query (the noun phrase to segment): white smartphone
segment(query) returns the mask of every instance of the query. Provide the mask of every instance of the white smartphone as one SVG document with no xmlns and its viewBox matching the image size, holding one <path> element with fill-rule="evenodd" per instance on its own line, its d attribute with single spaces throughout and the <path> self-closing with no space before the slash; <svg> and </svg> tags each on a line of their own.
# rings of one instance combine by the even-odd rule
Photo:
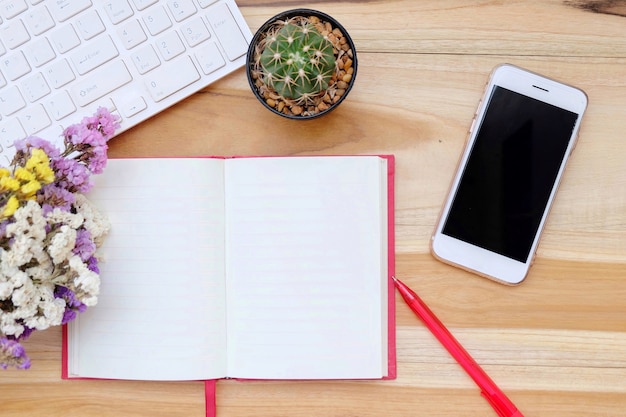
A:
<svg viewBox="0 0 626 417">
<path fill-rule="evenodd" d="M 513 285 L 523 282 L 534 258 L 540 235 L 568 158 L 574 148 L 583 114 L 587 106 L 587 95 L 581 90 L 509 64 L 503 64 L 493 70 L 471 126 L 468 140 L 431 241 L 431 251 L 437 259 L 503 283 Z"/>
</svg>

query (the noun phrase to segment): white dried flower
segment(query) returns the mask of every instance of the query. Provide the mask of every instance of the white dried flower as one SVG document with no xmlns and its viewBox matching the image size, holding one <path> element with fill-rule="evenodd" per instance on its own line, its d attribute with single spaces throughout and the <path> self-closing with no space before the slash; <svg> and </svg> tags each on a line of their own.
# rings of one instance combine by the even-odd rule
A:
<svg viewBox="0 0 626 417">
<path fill-rule="evenodd" d="M 43 241 L 46 236 L 46 231 L 45 229 L 46 223 L 41 206 L 35 200 L 30 200 L 23 206 L 16 210 L 13 216 L 15 221 L 7 226 L 6 229 L 7 236 L 27 235 L 32 239 Z"/>
<path fill-rule="evenodd" d="M 14 313 L 3 313 L 0 317 L 0 331 L 2 334 L 7 335 L 18 337 L 22 334 L 24 330 L 24 326 L 16 321 Z"/>
<path fill-rule="evenodd" d="M 48 213 L 46 217 L 48 224 L 65 224 L 69 226 L 74 229 L 78 229 L 82 225 L 84 221 L 84 217 L 81 212 L 73 213 L 69 211 L 65 211 L 59 208 L 55 208 L 52 212 Z"/>
<path fill-rule="evenodd" d="M 0 247 L 0 276 L 4 276 L 8 278 L 12 277 L 19 269 L 17 263 L 11 260 L 11 250 L 5 250 Z"/>
<path fill-rule="evenodd" d="M 83 194 L 76 194 L 76 200 L 75 205 L 79 211 L 83 213 L 84 217 L 84 226 L 90 233 L 92 238 L 97 245 L 101 244 L 104 238 L 108 233 L 110 229 L 110 222 Z"/>
<path fill-rule="evenodd" d="M 73 256 L 69 261 L 70 269 L 76 274 L 73 283 L 78 290 L 77 295 L 82 294 L 79 298 L 81 302 L 89 306 L 90 304 L 84 300 L 90 299 L 89 302 L 95 304 L 98 298 L 92 299 L 99 294 L 100 286 L 100 279 L 98 274 L 88 269 L 88 267 L 82 261 L 79 256 Z"/>
<path fill-rule="evenodd" d="M 37 294 L 36 288 L 30 280 L 27 280 L 24 284 L 14 289 L 11 299 L 12 302 L 15 307 L 19 307 L 27 305 L 35 301 Z"/>
<path fill-rule="evenodd" d="M 46 233 L 46 224 L 41 207 L 36 202 L 31 200 L 24 206 L 19 208 L 14 214 L 14 222 L 6 226 L 6 236 L 12 239 L 12 243 L 9 249 L 2 254 L 2 264 L 6 264 L 6 268 L 11 268 L 20 267 L 28 263 L 32 260 L 34 254 L 43 250 Z"/>
<path fill-rule="evenodd" d="M 48 246 L 48 252 L 51 257 L 54 264 L 60 264 L 70 258 L 76 242 L 76 230 L 67 225 L 62 225 L 54 234 Z"/>
<path fill-rule="evenodd" d="M 2 282 L 0 282 L 0 300 L 4 300 L 10 297 L 12 293 L 13 289 L 13 287 L 10 282 L 6 281 Z"/>
</svg>

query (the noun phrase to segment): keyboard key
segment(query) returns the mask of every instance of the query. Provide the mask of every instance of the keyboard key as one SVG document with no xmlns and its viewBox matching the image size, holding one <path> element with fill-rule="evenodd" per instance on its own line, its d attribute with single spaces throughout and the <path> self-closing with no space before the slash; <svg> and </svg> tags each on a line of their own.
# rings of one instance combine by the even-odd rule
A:
<svg viewBox="0 0 626 417">
<path fill-rule="evenodd" d="M 0 36 L 3 40 L 6 46 L 10 49 L 14 49 L 31 39 L 26 28 L 21 20 L 16 20 L 11 22 L 5 23 L 2 26 L 0 30 Z"/>
<path fill-rule="evenodd" d="M 21 84 L 21 89 L 26 99 L 32 103 L 40 99 L 45 96 L 51 92 L 50 88 L 44 78 L 41 72 L 36 74 L 28 77 L 23 80 Z"/>
<path fill-rule="evenodd" d="M 93 115 L 97 110 L 98 108 L 103 107 L 109 110 L 110 113 L 119 115 L 119 112 L 117 112 L 117 108 L 111 99 L 112 98 L 102 98 L 93 102 L 85 108 L 87 110 L 87 114 Z"/>
<path fill-rule="evenodd" d="M 133 19 L 128 22 L 118 29 L 118 35 L 124 46 L 128 51 L 148 39 L 142 27 L 138 20 Z"/>
<path fill-rule="evenodd" d="M 191 16 L 197 12 L 197 10 L 195 6 L 191 0 L 168 0 L 167 3 L 169 9 L 172 15 L 177 22 L 180 22 Z"/>
<path fill-rule="evenodd" d="M 28 7 L 25 0 L 7 0 L 0 2 L 0 14 L 6 19 L 10 19 L 25 11 Z"/>
<path fill-rule="evenodd" d="M 27 135 L 33 135 L 47 127 L 51 124 L 51 121 L 45 110 L 41 104 L 37 104 L 28 108 L 28 109 L 20 114 L 19 118 L 22 125 Z"/>
<path fill-rule="evenodd" d="M 156 53 L 151 45 L 146 45 L 135 52 L 131 57 L 134 64 L 140 74 L 144 74 L 160 65 L 160 61 Z"/>
<path fill-rule="evenodd" d="M 153 7 L 143 15 L 143 20 L 150 34 L 154 36 L 162 32 L 166 29 L 172 26 L 171 21 L 167 15 L 166 11 L 161 7 Z"/>
<path fill-rule="evenodd" d="M 51 40 L 53 45 L 59 52 L 63 54 L 76 47 L 80 44 L 80 40 L 74 29 L 71 25 L 67 24 L 52 33 Z"/>
<path fill-rule="evenodd" d="M 75 76 L 67 60 L 63 59 L 52 64 L 45 69 L 44 73 L 49 83 L 53 88 L 57 89 L 67 84 L 75 79 Z"/>
<path fill-rule="evenodd" d="M 211 5 L 217 1 L 218 0 L 198 0 L 198 5 L 199 3 L 200 7 L 205 8 Z"/>
<path fill-rule="evenodd" d="M 157 48 L 164 60 L 168 61 L 179 55 L 185 51 L 185 47 L 179 37 L 176 31 L 171 31 L 161 37 L 156 43 Z"/>
<path fill-rule="evenodd" d="M 230 61 L 233 61 L 247 52 L 248 44 L 227 5 L 222 3 L 208 9 L 207 18 L 211 28 L 214 30 Z"/>
<path fill-rule="evenodd" d="M 55 26 L 55 23 L 51 16 L 46 7 L 39 7 L 31 10 L 24 14 L 24 21 L 31 33 L 35 35 L 39 35 L 45 32 Z"/>
<path fill-rule="evenodd" d="M 208 75 L 209 74 L 225 65 L 224 59 L 220 53 L 218 48 L 215 42 L 210 42 L 205 45 L 199 46 L 195 51 L 195 56 L 198 61 L 203 72 Z"/>
<path fill-rule="evenodd" d="M 200 79 L 199 73 L 190 58 L 185 56 L 178 60 L 173 61 L 154 70 L 144 77 L 145 84 L 150 94 L 154 101 L 158 102 Z M 176 73 L 176 77 L 171 75 Z"/>
<path fill-rule="evenodd" d="M 57 21 L 62 22 L 66 20 L 91 6 L 92 4 L 91 0 L 55 0 L 47 2 L 47 3 L 51 8 L 52 13 Z"/>
<path fill-rule="evenodd" d="M 211 35 L 202 19 L 199 17 L 197 17 L 185 23 L 181 28 L 181 32 L 185 38 L 187 43 L 191 48 L 210 38 Z"/>
<path fill-rule="evenodd" d="M 24 50 L 27 58 L 29 62 L 33 64 L 35 67 L 39 67 L 49 62 L 54 59 L 56 55 L 48 40 L 42 37 L 32 42 L 27 45 Z"/>
<path fill-rule="evenodd" d="M 0 90 L 0 113 L 4 116 L 8 116 L 25 107 L 26 103 L 23 97 L 16 86 L 11 87 Z"/>
<path fill-rule="evenodd" d="M 132 79 L 131 75 L 123 62 L 118 60 L 106 66 L 95 69 L 89 76 L 79 80 L 76 84 L 73 85 L 71 91 L 72 95 L 76 100 L 76 104 L 82 107 L 106 95 L 125 84 L 129 83 Z"/>
<path fill-rule="evenodd" d="M 16 52 L 1 59 L 0 62 L 0 72 L 4 73 L 8 80 L 13 81 L 23 76 L 31 71 L 31 68 L 26 59 L 22 51 Z"/>
<path fill-rule="evenodd" d="M 134 5 L 135 5 L 136 9 L 140 11 L 143 10 L 149 6 L 150 6 L 158 1 L 159 0 L 132 0 Z"/>
<path fill-rule="evenodd" d="M 43 102 L 49 113 L 54 119 L 54 120 L 58 121 L 66 117 L 76 111 L 76 107 L 70 97 L 66 90 L 64 90 L 46 99 Z"/>
<path fill-rule="evenodd" d="M 93 40 L 72 54 L 71 61 L 79 74 L 82 75 L 107 62 L 119 55 L 117 48 L 109 36 L 105 35 L 97 38 Z"/>
<path fill-rule="evenodd" d="M 147 108 L 147 104 L 143 97 L 139 96 L 129 98 L 126 100 L 116 100 L 117 107 L 122 113 L 126 117 L 131 117 L 139 113 Z"/>
<path fill-rule="evenodd" d="M 12 152 L 10 152 L 10 158 L 12 158 L 14 154 L 14 141 L 20 139 L 24 138 L 26 134 L 18 119 L 19 118 L 14 117 L 0 122 L 0 147 L 2 147 L 4 152 L 8 148 L 12 148 Z"/>
<path fill-rule="evenodd" d="M 104 7 L 107 14 L 110 20 L 113 24 L 117 24 L 125 20 L 133 15 L 133 11 L 131 7 L 126 0 L 115 0 L 113 1 L 108 1 L 104 3 Z"/>
<path fill-rule="evenodd" d="M 84 13 L 76 18 L 75 25 L 80 35 L 84 40 L 88 40 L 105 31 L 105 27 L 97 11 L 95 10 L 90 10 Z"/>
</svg>

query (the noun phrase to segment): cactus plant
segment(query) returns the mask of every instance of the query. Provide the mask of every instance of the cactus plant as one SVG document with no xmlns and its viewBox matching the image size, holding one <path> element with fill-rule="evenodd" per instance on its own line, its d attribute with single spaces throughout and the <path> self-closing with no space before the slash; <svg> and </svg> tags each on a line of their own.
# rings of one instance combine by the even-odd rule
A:
<svg viewBox="0 0 626 417">
<path fill-rule="evenodd" d="M 304 21 L 299 24 L 288 22 L 276 32 L 266 38 L 265 48 L 260 57 L 264 81 L 266 85 L 272 88 L 283 97 L 300 101 L 305 101 L 312 96 L 326 89 L 335 69 L 335 58 L 331 42 L 327 39 L 311 24 Z"/>
<path fill-rule="evenodd" d="M 246 74 L 252 91 L 265 107 L 277 114 L 292 119 L 311 119 L 327 113 L 338 106 L 344 99 L 354 84 L 357 66 L 356 51 L 351 38 L 337 20 L 326 14 L 315 10 L 301 8 L 282 12 L 266 21 L 257 31 L 250 44 L 246 58 Z"/>
</svg>

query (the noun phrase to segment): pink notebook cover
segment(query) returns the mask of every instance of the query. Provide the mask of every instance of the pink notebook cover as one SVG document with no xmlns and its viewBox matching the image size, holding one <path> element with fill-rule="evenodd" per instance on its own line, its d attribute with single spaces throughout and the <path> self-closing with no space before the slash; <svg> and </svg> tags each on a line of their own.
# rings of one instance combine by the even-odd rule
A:
<svg viewBox="0 0 626 417">
<path fill-rule="evenodd" d="M 384 380 L 389 380 L 397 378 L 396 357 L 396 336 L 395 303 L 395 289 L 392 278 L 395 274 L 395 204 L 394 200 L 395 192 L 395 159 L 394 155 L 375 155 L 387 159 L 388 203 L 388 370 L 387 375 L 382 378 Z M 216 417 L 216 386 L 217 380 L 205 380 L 206 417 Z M 91 378 L 70 378 L 68 372 L 68 346 L 67 342 L 68 334 L 67 325 L 63 325 L 62 330 L 62 379 L 93 379 Z M 228 157 L 210 156 L 214 158 L 226 158 Z M 244 158 L 247 156 L 240 156 Z"/>
</svg>

